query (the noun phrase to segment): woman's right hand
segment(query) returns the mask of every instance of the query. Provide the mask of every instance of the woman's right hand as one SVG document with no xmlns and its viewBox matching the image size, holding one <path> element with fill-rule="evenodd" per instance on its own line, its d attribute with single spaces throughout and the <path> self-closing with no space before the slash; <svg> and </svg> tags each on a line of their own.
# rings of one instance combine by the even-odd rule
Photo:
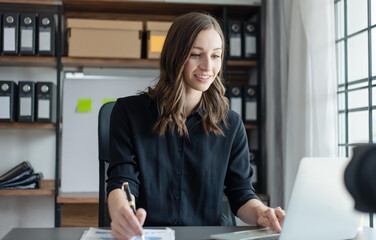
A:
<svg viewBox="0 0 376 240">
<path fill-rule="evenodd" d="M 136 236 L 142 236 L 142 227 L 145 221 L 147 215 L 145 210 L 141 208 L 137 209 L 136 214 L 134 214 L 131 208 L 126 199 L 124 192 L 119 189 L 117 189 L 110 192 L 109 196 L 108 201 L 109 208 L 112 221 L 111 222 L 112 236 L 117 240 L 129 240 Z"/>
</svg>

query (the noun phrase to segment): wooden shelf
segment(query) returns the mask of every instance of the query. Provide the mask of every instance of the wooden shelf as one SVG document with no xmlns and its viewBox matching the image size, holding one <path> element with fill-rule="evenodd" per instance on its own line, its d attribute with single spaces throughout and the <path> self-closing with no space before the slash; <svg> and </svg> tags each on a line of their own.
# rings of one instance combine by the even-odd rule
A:
<svg viewBox="0 0 376 240">
<path fill-rule="evenodd" d="M 71 57 L 62 57 L 62 63 L 63 67 L 80 67 L 78 68 L 87 67 L 91 67 L 124 68 L 136 68 L 145 69 L 150 68 L 155 69 L 159 68 L 159 60 L 139 59 L 127 59 L 105 58 L 91 58 Z"/>
<path fill-rule="evenodd" d="M 38 189 L 25 189 L 5 190 L 0 190 L 0 196 L 37 196 L 44 195 L 53 196 L 55 193 L 54 189 L 55 180 L 41 180 L 40 183 L 40 188 Z"/>
<path fill-rule="evenodd" d="M 257 124 L 245 124 L 244 123 L 245 129 L 249 130 L 253 129 L 257 129 L 258 128 Z"/>
<path fill-rule="evenodd" d="M 49 129 L 54 130 L 56 125 L 55 123 L 51 123 L 33 122 L 28 123 L 26 122 L 0 122 L 0 129 L 41 129 Z"/>
<path fill-rule="evenodd" d="M 119 68 L 159 68 L 159 59 L 133 59 L 99 58 L 72 57 L 62 57 L 62 63 L 63 67 L 80 67 L 78 68 L 87 67 L 98 67 Z M 227 64 L 229 68 L 249 68 L 257 66 L 257 61 L 237 60 L 228 60 Z"/>
<path fill-rule="evenodd" d="M 45 5 L 61 5 L 61 1 L 59 0 L 0 0 L 0 3 L 9 3 L 13 4 L 17 3 L 18 4 L 22 4 Z"/>
<path fill-rule="evenodd" d="M 56 59 L 55 57 L 43 56 L 0 56 L 0 66 L 31 66 L 36 67 L 40 66 L 43 67 L 56 67 Z"/>
<path fill-rule="evenodd" d="M 227 60 L 227 67 L 232 70 L 234 69 L 238 69 L 251 68 L 258 66 L 257 61 L 249 60 Z"/>
<path fill-rule="evenodd" d="M 97 192 L 60 192 L 60 193 L 57 198 L 57 202 L 60 203 L 68 203 L 72 204 L 81 203 L 99 203 L 99 193 Z"/>
</svg>

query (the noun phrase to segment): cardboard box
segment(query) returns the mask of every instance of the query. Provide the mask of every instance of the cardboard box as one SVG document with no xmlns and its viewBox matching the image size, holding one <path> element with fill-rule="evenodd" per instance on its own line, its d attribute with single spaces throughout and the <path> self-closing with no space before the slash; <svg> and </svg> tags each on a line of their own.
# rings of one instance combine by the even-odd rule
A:
<svg viewBox="0 0 376 240">
<path fill-rule="evenodd" d="M 147 58 L 150 59 L 158 59 L 160 56 L 167 33 L 172 23 L 173 22 L 163 22 L 151 21 L 147 21 L 146 23 L 147 39 Z"/>
<path fill-rule="evenodd" d="M 105 20 L 87 19 L 77 19 L 72 18 L 67 19 L 68 37 L 68 56 L 73 57 L 91 57 L 114 58 L 141 58 L 141 41 L 142 21 Z"/>
</svg>

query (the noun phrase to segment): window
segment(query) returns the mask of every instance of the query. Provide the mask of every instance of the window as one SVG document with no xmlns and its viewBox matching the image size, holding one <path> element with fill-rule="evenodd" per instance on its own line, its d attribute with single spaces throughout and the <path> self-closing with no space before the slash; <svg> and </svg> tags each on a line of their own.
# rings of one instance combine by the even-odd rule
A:
<svg viewBox="0 0 376 240">
<path fill-rule="evenodd" d="M 338 107 L 338 129 L 339 157 L 350 157 L 352 147 L 360 143 L 376 143 L 376 0 L 335 0 L 336 46 L 337 70 L 337 81 L 338 85 L 337 89 Z"/>
</svg>

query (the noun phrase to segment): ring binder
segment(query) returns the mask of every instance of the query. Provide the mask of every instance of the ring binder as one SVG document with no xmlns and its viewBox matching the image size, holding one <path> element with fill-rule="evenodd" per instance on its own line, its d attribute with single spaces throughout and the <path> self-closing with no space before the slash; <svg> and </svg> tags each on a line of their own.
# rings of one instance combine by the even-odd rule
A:
<svg viewBox="0 0 376 240">
<path fill-rule="evenodd" d="M 35 42 L 36 22 L 36 14 L 21 14 L 20 21 L 20 54 L 23 55 L 35 55 L 36 51 L 35 46 Z"/>
<path fill-rule="evenodd" d="M 230 109 L 236 112 L 242 117 L 243 117 L 242 110 L 243 101 L 242 97 L 242 93 L 243 89 L 242 86 L 229 86 L 229 95 Z"/>
<path fill-rule="evenodd" d="M 240 59 L 242 56 L 242 34 L 241 21 L 229 21 L 229 58 L 234 59 Z"/>
<path fill-rule="evenodd" d="M 18 121 L 21 122 L 34 122 L 35 102 L 35 82 L 29 81 L 20 81 L 19 84 L 19 93 L 18 100 L 19 106 Z"/>
<path fill-rule="evenodd" d="M 19 23 L 19 14 L 17 13 L 4 13 L 3 16 L 3 30 L 2 28 L 3 34 L 3 54 L 15 55 L 18 54 L 18 49 L 19 51 L 18 44 Z"/>
</svg>

